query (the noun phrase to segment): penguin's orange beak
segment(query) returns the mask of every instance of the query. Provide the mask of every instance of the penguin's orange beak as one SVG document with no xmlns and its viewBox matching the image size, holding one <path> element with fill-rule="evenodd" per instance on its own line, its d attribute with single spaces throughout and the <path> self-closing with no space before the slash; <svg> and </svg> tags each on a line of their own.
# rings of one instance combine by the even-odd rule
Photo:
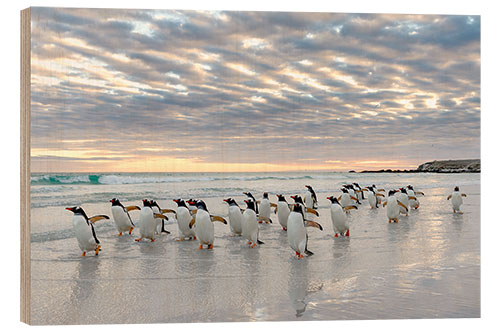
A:
<svg viewBox="0 0 500 333">
<path fill-rule="evenodd" d="M 73 208 L 72 207 L 69 207 L 65 208 L 66 210 L 73 211 Z"/>
</svg>

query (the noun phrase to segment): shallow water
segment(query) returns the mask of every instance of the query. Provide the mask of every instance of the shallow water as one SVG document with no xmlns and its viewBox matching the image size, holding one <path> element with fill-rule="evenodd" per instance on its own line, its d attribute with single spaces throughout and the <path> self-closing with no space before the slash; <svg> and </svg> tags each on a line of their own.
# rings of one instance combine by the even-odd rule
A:
<svg viewBox="0 0 500 333">
<path fill-rule="evenodd" d="M 91 254 L 83 259 L 71 232 L 71 214 L 58 205 L 32 208 L 33 225 L 32 242 L 32 320 L 34 324 L 58 324 L 253 321 L 470 317 L 480 317 L 480 190 L 478 174 L 440 175 L 420 175 L 410 179 L 391 174 L 385 176 L 386 185 L 402 186 L 411 183 L 424 192 L 419 211 L 412 210 L 409 217 L 401 217 L 399 224 L 387 223 L 385 209 L 371 210 L 366 200 L 350 217 L 350 238 L 333 238 L 327 195 L 338 194 L 338 183 L 358 180 L 340 179 L 333 185 L 321 179 L 295 180 L 273 180 L 231 181 L 231 187 L 249 189 L 260 195 L 265 186 L 290 193 L 303 193 L 303 185 L 308 182 L 317 190 L 320 203 L 320 218 L 315 219 L 324 226 L 324 232 L 309 227 L 309 249 L 314 252 L 313 256 L 297 260 L 287 243 L 286 232 L 282 231 L 274 214 L 274 224 L 260 226 L 260 239 L 266 243 L 252 250 L 240 238 L 230 236 L 229 227 L 216 222 L 214 250 L 198 250 L 196 241 L 176 242 L 177 226 L 168 224 L 171 235 L 164 235 L 154 243 L 135 243 L 132 236 L 117 237 L 111 221 L 102 222 L 96 230 L 104 250 L 96 257 Z M 460 184 L 462 192 L 467 193 L 463 207 L 464 215 L 454 214 L 446 197 L 452 190 L 451 184 Z M 226 215 L 227 207 L 216 194 L 205 199 L 212 213 Z M 110 213 L 109 203 L 97 202 L 83 205 L 89 215 Z M 361 185 L 380 184 L 380 175 L 359 175 Z M 170 200 L 165 199 L 159 203 L 165 208 L 175 206 Z M 94 187 L 94 192 L 113 192 L 113 188 L 98 188 Z M 143 192 L 155 190 L 154 184 Z M 243 201 L 243 195 L 238 195 L 238 202 Z M 329 192 L 329 187 L 337 190 Z"/>
</svg>

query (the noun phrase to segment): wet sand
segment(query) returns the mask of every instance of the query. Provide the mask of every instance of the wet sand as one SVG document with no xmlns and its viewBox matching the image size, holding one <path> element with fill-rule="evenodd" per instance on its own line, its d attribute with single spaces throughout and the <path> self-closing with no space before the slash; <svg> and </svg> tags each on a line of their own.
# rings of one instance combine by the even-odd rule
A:
<svg viewBox="0 0 500 333">
<path fill-rule="evenodd" d="M 152 243 L 147 241 L 139 244 L 133 241 L 135 235 L 118 238 L 110 221 L 98 227 L 98 236 L 104 248 L 100 255 L 81 258 L 75 239 L 71 237 L 32 243 L 32 324 L 68 324 L 256 321 L 362 319 L 435 318 L 480 317 L 480 186 L 473 185 L 460 187 L 468 195 L 463 206 L 464 215 L 453 214 L 446 197 L 451 189 L 438 188 L 426 189 L 419 211 L 412 210 L 409 217 L 402 217 L 399 224 L 387 223 L 385 209 L 371 210 L 366 200 L 351 216 L 351 237 L 334 239 L 326 196 L 321 194 L 318 220 L 323 226 L 325 231 L 309 228 L 309 249 L 316 254 L 298 261 L 288 245 L 286 234 L 279 226 L 276 216 L 272 216 L 275 223 L 261 226 L 260 237 L 266 244 L 251 250 L 241 238 L 230 236 L 229 227 L 219 223 L 215 224 L 215 244 L 213 250 L 198 250 L 197 241 L 176 242 L 177 227 L 173 225 L 166 227 L 173 233 Z M 212 213 L 226 215 L 227 209 L 221 198 L 210 198 L 205 201 Z M 161 207 L 174 207 L 165 201 Z M 110 210 L 106 204 L 101 209 Z"/>
</svg>

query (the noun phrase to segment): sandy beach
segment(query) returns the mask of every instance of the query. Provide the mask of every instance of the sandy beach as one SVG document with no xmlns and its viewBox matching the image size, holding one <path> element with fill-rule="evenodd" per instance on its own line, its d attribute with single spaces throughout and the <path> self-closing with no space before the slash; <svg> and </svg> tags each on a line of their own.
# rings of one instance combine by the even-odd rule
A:
<svg viewBox="0 0 500 333">
<path fill-rule="evenodd" d="M 244 241 L 231 235 L 228 226 L 216 222 L 214 250 L 199 250 L 193 241 L 177 242 L 177 225 L 167 225 L 172 235 L 164 235 L 156 242 L 134 243 L 134 235 L 118 237 L 111 221 L 105 221 L 96 228 L 104 249 L 97 258 L 92 255 L 82 258 L 71 232 L 71 213 L 61 215 L 62 207 L 40 207 L 32 209 L 32 215 L 44 219 L 49 226 L 50 216 L 56 216 L 67 228 L 46 233 L 43 226 L 35 223 L 32 239 L 32 324 L 148 323 L 361 319 L 436 318 L 480 317 L 480 196 L 479 175 L 466 175 L 469 185 L 461 185 L 462 191 L 468 194 L 463 207 L 464 215 L 453 214 L 446 196 L 452 191 L 447 182 L 464 181 L 464 175 L 429 176 L 421 175 L 407 176 L 420 178 L 401 179 L 399 175 L 385 175 L 393 182 L 421 181 L 433 185 L 422 189 L 426 195 L 419 198 L 422 207 L 417 211 L 412 210 L 409 217 L 402 217 L 399 224 L 387 223 L 385 209 L 371 210 L 366 200 L 350 217 L 351 237 L 334 239 L 326 196 L 337 193 L 326 191 L 330 185 L 321 180 L 309 180 L 317 190 L 320 204 L 318 221 L 325 230 L 309 228 L 309 249 L 314 252 L 313 256 L 297 260 L 287 243 L 286 232 L 282 231 L 274 214 L 274 223 L 260 226 L 260 238 L 266 243 L 257 248 L 249 249 Z M 227 216 L 227 206 L 221 201 L 224 196 L 204 197 L 211 213 Z M 89 212 L 110 214 L 108 202 L 83 205 Z M 158 201 L 163 208 L 174 208 L 174 202 L 166 199 Z M 303 184 L 293 180 L 297 191 Z M 236 200 L 241 203 L 245 196 L 241 195 Z"/>
</svg>

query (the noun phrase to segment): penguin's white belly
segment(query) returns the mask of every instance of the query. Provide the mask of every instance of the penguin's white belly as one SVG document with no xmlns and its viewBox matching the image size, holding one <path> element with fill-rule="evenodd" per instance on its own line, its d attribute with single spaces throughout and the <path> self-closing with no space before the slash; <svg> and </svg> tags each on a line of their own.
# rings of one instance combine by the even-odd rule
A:
<svg viewBox="0 0 500 333">
<path fill-rule="evenodd" d="M 177 208 L 177 222 L 180 236 L 185 237 L 191 237 L 195 235 L 194 230 L 189 228 L 189 224 L 192 218 L 191 214 L 190 214 L 188 208 L 182 206 Z"/>
<path fill-rule="evenodd" d="M 408 196 L 409 197 L 415 197 L 415 199 L 409 199 L 409 207 L 412 208 L 416 208 L 419 204 L 418 198 L 417 200 L 416 198 L 416 194 L 411 190 L 407 190 Z"/>
<path fill-rule="evenodd" d="M 454 210 L 460 210 L 460 206 L 463 204 L 463 200 L 460 193 L 453 193 L 452 196 L 451 200 L 452 206 Z"/>
<path fill-rule="evenodd" d="M 259 217 L 269 219 L 271 214 L 271 208 L 269 200 L 265 199 L 263 199 L 260 204 L 259 209 Z"/>
<path fill-rule="evenodd" d="M 82 251 L 91 251 L 96 250 L 97 244 L 93 236 L 91 226 L 87 224 L 83 216 L 73 216 L 73 225 L 75 236 L 77 240 L 79 246 Z"/>
<path fill-rule="evenodd" d="M 374 192 L 369 192 L 368 195 L 368 201 L 370 205 L 371 208 L 376 208 L 377 206 L 377 198 L 375 194 L 372 193 Z"/>
<path fill-rule="evenodd" d="M 296 212 L 291 212 L 288 219 L 287 226 L 287 234 L 288 242 L 291 248 L 295 251 L 301 254 L 305 252 L 306 242 L 306 230 L 301 214 Z"/>
<path fill-rule="evenodd" d="M 349 194 L 347 193 L 343 193 L 341 196 L 340 203 L 342 207 L 346 207 L 351 205 L 352 199 L 351 199 Z"/>
<path fill-rule="evenodd" d="M 112 206 L 111 211 L 112 209 L 112 214 L 116 228 L 117 228 L 118 232 L 124 232 L 129 231 L 132 226 L 130 222 L 129 218 L 127 214 L 122 207 L 118 206 Z"/>
<path fill-rule="evenodd" d="M 209 214 L 203 210 L 198 210 L 196 217 L 196 221 L 195 226 L 196 224 L 195 232 L 196 236 L 201 244 L 213 244 L 214 240 L 214 226 Z"/>
<path fill-rule="evenodd" d="M 345 213 L 340 206 L 341 205 L 333 204 L 335 205 L 331 205 L 331 217 L 333 228 L 335 233 L 342 233 L 346 232 L 349 228 L 348 226 L 347 217 Z"/>
<path fill-rule="evenodd" d="M 400 212 L 399 207 L 400 207 L 397 203 L 397 202 L 396 198 L 392 197 L 389 197 L 387 201 L 387 216 L 389 219 L 393 219 L 398 218 Z"/>
<path fill-rule="evenodd" d="M 409 200 L 408 195 L 404 194 L 401 194 L 399 200 L 399 201 L 407 207 L 409 206 Z M 399 205 L 400 213 L 404 214 L 408 213 L 407 212 L 405 208 Z"/>
<path fill-rule="evenodd" d="M 243 237 L 248 240 L 254 243 L 257 243 L 258 233 L 258 224 L 256 215 L 254 211 L 250 209 L 247 209 L 243 214 Z"/>
<path fill-rule="evenodd" d="M 314 202 L 312 196 L 313 195 L 309 192 L 306 192 L 305 197 L 305 206 L 308 208 L 314 208 Z"/>
<path fill-rule="evenodd" d="M 140 221 L 139 226 L 140 236 L 143 237 L 149 238 L 153 238 L 154 234 L 155 233 L 157 224 L 153 215 L 153 210 L 149 207 L 143 207 L 141 210 Z"/>
<path fill-rule="evenodd" d="M 287 228 L 287 223 L 290 212 L 290 210 L 288 204 L 282 201 L 281 201 L 279 202 L 278 203 L 277 212 L 278 216 L 278 220 L 280 224 L 283 228 Z"/>
<path fill-rule="evenodd" d="M 229 222 L 231 231 L 236 234 L 241 235 L 242 231 L 242 214 L 240 208 L 236 206 L 230 206 L 229 209 Z"/>
</svg>

